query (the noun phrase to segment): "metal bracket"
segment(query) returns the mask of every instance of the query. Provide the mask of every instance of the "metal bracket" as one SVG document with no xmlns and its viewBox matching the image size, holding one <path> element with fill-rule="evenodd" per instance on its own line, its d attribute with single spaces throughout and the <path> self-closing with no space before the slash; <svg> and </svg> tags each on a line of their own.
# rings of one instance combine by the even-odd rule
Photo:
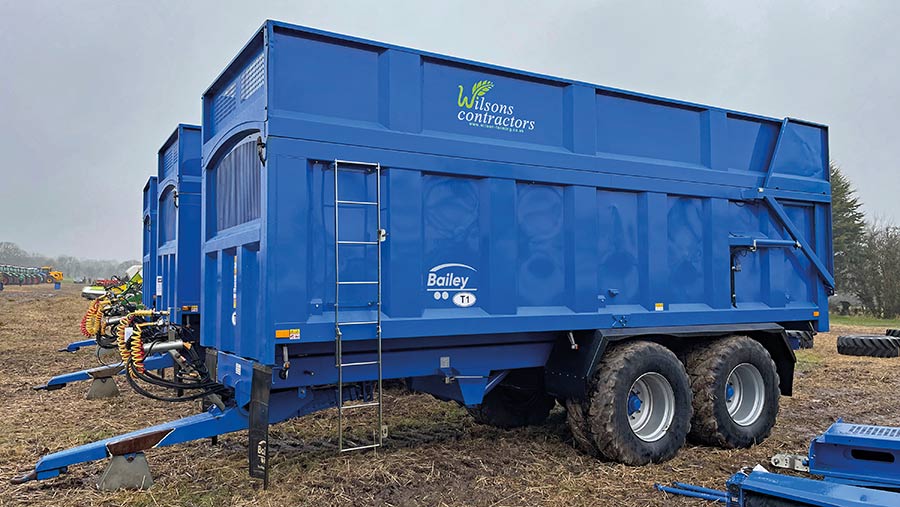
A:
<svg viewBox="0 0 900 507">
<path fill-rule="evenodd" d="M 803 472 L 809 472 L 809 460 L 807 456 L 791 454 L 776 454 L 771 458 L 770 462 L 774 467 Z"/>
<path fill-rule="evenodd" d="M 269 423 L 269 402 L 272 379 L 272 371 L 270 367 L 256 363 L 253 368 L 253 373 L 251 385 L 251 397 L 249 411 L 248 455 L 249 463 L 249 473 L 252 478 L 263 479 L 264 489 L 268 489 L 269 455 L 268 435 Z"/>
</svg>

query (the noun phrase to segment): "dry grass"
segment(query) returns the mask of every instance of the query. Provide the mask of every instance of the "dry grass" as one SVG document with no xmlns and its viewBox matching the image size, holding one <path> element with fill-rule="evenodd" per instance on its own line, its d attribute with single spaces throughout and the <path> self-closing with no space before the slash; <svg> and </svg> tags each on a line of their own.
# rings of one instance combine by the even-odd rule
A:
<svg viewBox="0 0 900 507">
<path fill-rule="evenodd" d="M 855 422 L 900 425 L 900 415 L 890 393 L 900 390 L 899 359 L 874 359 L 840 356 L 835 353 L 835 333 L 818 336 L 815 349 L 800 352 L 794 398 L 782 398 L 781 416 L 771 438 L 753 449 L 727 451 L 687 445 L 677 458 L 664 464 L 635 468 L 596 461 L 573 450 L 562 410 L 557 409 L 543 426 L 507 432 L 474 424 L 462 408 L 424 396 L 389 391 L 385 413 L 392 432 L 389 446 L 377 453 L 336 456 L 333 438 L 336 422 L 331 411 L 273 426 L 271 489 L 264 491 L 246 475 L 246 433 L 223 436 L 216 447 L 203 440 L 147 453 L 157 484 L 147 492 L 100 492 L 93 486 L 105 463 L 76 466 L 60 478 L 14 486 L 4 480 L 28 471 L 40 455 L 193 413 L 197 406 L 165 404 L 136 396 L 120 381 L 123 396 L 112 400 L 84 401 L 85 385 L 73 385 L 56 392 L 36 392 L 29 389 L 53 375 L 95 364 L 90 353 L 64 354 L 54 350 L 77 338 L 77 322 L 86 306 L 71 283 L 58 293 L 47 287 L 10 287 L 0 294 L 0 471 L 0 505 L 93 506 L 129 505 L 148 506 L 413 505 L 446 506 L 468 505 L 491 506 L 548 505 L 672 506 L 709 505 L 702 501 L 668 497 L 652 489 L 652 483 L 680 480 L 717 488 L 739 467 L 765 463 L 774 452 L 805 453 L 809 440 L 839 417 Z"/>
</svg>

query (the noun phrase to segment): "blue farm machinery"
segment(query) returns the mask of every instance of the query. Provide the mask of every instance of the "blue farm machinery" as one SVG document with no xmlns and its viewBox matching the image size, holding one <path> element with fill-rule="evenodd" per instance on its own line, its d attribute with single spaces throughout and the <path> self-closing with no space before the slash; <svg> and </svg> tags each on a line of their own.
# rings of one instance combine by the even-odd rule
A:
<svg viewBox="0 0 900 507">
<path fill-rule="evenodd" d="M 122 361 L 100 360 L 100 366 L 56 376 L 35 389 L 57 390 L 75 381 L 92 380 L 88 398 L 114 397 L 118 392 L 113 376 L 129 371 L 129 360 L 135 365 L 135 373 L 125 376 L 132 388 L 145 395 L 151 395 L 137 380 L 176 389 L 176 396 L 150 396 L 171 401 L 187 401 L 196 397 L 184 396 L 183 383 L 197 384 L 193 378 L 184 378 L 179 363 L 185 354 L 195 358 L 203 354 L 199 347 L 189 350 L 198 342 L 200 263 L 200 127 L 180 124 L 158 151 L 158 175 L 149 178 L 143 190 L 143 285 L 133 281 L 120 287 L 113 287 L 91 304 L 80 326 L 87 340 L 72 343 L 64 350 L 72 352 L 84 347 L 96 345 L 98 360 L 103 349 L 113 351 Z M 149 371 L 174 368 L 176 379 L 162 379 Z M 183 354 L 175 354 L 172 343 L 176 343 Z M 172 341 L 162 346 L 159 341 Z"/>
<path fill-rule="evenodd" d="M 146 281 L 146 286 L 142 291 L 142 304 L 145 308 L 156 309 L 156 284 L 158 241 L 158 176 L 150 176 L 143 189 L 142 198 L 143 205 L 142 212 L 142 276 Z"/>
<path fill-rule="evenodd" d="M 20 481 L 53 478 L 77 463 L 112 458 L 110 468 L 136 485 L 147 479 L 143 450 L 248 429 L 250 475 L 267 480 L 269 425 L 329 408 L 337 408 L 335 444 L 340 452 L 380 447 L 389 436 L 381 388 L 386 379 L 405 379 L 409 388 L 466 406 L 478 422 L 506 428 L 541 423 L 557 401 L 565 405 L 577 444 L 585 453 L 632 465 L 666 461 L 688 440 L 722 448 L 748 447 L 769 436 L 782 395 L 791 395 L 794 361 L 788 333 L 828 330 L 827 298 L 833 287 L 827 128 L 794 118 L 776 119 L 514 70 L 275 22 L 266 22 L 204 94 L 202 131 L 181 126 L 160 152 L 158 257 L 176 256 L 158 263 L 155 308 L 135 315 L 118 340 L 130 382 L 143 381 L 148 369 L 139 351 L 168 353 L 179 366 L 179 398 L 204 398 L 209 409 L 194 416 L 47 455 Z M 197 245 L 178 250 L 191 220 L 174 217 L 191 205 L 201 210 Z M 371 426 L 345 425 L 348 414 L 370 414 Z M 169 164 L 177 160 L 196 169 L 173 179 Z M 199 345 L 159 323 L 196 333 Z M 182 291 L 165 280 L 173 273 L 177 283 L 194 284 Z M 197 149 L 191 154 L 184 141 L 198 137 Z"/>
<path fill-rule="evenodd" d="M 677 482 L 669 486 L 657 484 L 656 488 L 666 493 L 703 499 L 722 503 L 729 507 L 892 507 L 900 505 L 900 428 L 845 423 L 839 420 L 812 441 L 806 456 L 780 454 L 771 458 L 771 466 L 819 476 L 823 480 L 816 480 L 802 476 L 771 473 L 760 466 L 739 471 L 726 482 L 726 490 L 717 490 Z"/>
</svg>

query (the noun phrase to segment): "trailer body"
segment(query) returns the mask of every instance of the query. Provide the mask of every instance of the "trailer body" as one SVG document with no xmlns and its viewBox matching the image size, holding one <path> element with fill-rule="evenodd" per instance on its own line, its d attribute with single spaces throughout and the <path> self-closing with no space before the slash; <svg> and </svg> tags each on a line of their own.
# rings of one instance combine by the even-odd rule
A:
<svg viewBox="0 0 900 507">
<path fill-rule="evenodd" d="M 143 189 L 142 248 L 142 277 L 144 281 L 142 291 L 142 304 L 147 308 L 155 308 L 156 296 L 155 288 L 157 259 L 158 222 L 157 211 L 158 207 L 157 176 L 150 176 Z"/>
<path fill-rule="evenodd" d="M 158 238 L 155 289 L 157 309 L 170 311 L 170 318 L 173 322 L 180 323 L 189 318 L 194 318 L 199 313 L 200 295 L 200 194 L 201 186 L 200 127 L 180 123 L 158 152 Z"/>
<path fill-rule="evenodd" d="M 204 95 L 203 322 L 202 344 L 236 357 L 278 367 L 280 346 L 311 353 L 335 354 L 335 280 L 373 281 L 380 261 L 371 245 L 344 254 L 335 268 L 334 161 L 359 161 L 380 166 L 381 182 L 359 174 L 339 174 L 340 200 L 381 203 L 379 212 L 388 237 L 381 244 L 381 330 L 387 349 L 489 347 L 495 355 L 467 365 L 448 357 L 457 374 L 484 375 L 498 369 L 545 365 L 554 339 L 568 331 L 639 329 L 774 323 L 787 328 L 827 330 L 827 301 L 832 279 L 827 127 L 801 120 L 777 119 L 656 97 L 479 63 L 268 21 Z M 370 207 L 339 209 L 342 241 L 372 242 L 377 213 Z M 439 372 L 444 352 L 384 360 L 386 378 Z M 350 318 L 374 320 L 372 286 L 342 288 Z M 325 360 L 304 382 L 319 384 L 335 379 Z M 343 341 L 371 339 L 371 330 L 346 329 Z"/>
</svg>

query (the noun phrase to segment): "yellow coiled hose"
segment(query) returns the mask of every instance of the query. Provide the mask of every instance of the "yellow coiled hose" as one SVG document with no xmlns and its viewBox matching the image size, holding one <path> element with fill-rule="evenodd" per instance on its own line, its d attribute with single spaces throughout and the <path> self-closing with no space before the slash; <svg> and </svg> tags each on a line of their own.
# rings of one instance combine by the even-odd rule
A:
<svg viewBox="0 0 900 507">
<path fill-rule="evenodd" d="M 103 310 L 108 303 L 107 297 L 100 297 L 92 302 L 82 320 L 81 333 L 87 337 L 93 337 L 103 330 L 104 323 L 103 320 Z"/>
<path fill-rule="evenodd" d="M 120 320 L 117 330 L 117 346 L 122 362 L 126 365 L 131 361 L 134 366 L 134 371 L 141 373 L 145 371 L 143 363 L 145 356 L 141 334 L 141 328 L 154 323 L 148 323 L 133 325 L 134 321 L 136 317 L 152 316 L 154 312 L 150 310 L 138 310 L 127 315 Z M 132 333 L 130 338 L 126 340 L 126 328 L 132 328 Z M 134 372 L 130 369 L 128 374 L 134 376 Z"/>
</svg>

